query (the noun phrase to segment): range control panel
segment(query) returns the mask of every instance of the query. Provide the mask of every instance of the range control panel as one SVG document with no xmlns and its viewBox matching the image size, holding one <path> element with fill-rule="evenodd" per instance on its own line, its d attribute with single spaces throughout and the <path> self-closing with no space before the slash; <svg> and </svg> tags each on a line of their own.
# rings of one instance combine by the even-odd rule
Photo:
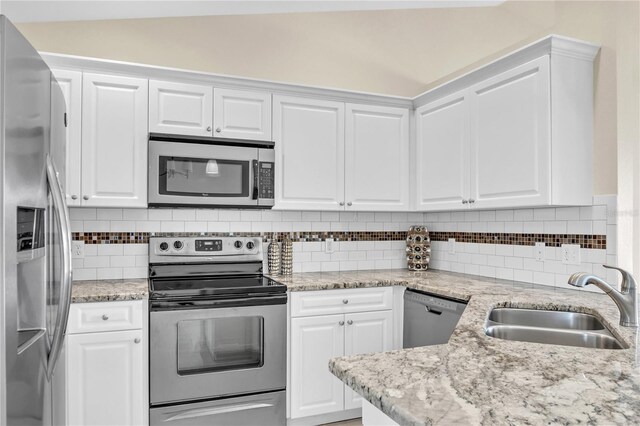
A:
<svg viewBox="0 0 640 426">
<path fill-rule="evenodd" d="M 151 237 L 149 240 L 149 254 L 154 257 L 167 256 L 177 257 L 184 256 L 227 256 L 250 255 L 262 255 L 262 242 L 261 237 L 211 237 L 203 236 L 201 237 Z"/>
</svg>

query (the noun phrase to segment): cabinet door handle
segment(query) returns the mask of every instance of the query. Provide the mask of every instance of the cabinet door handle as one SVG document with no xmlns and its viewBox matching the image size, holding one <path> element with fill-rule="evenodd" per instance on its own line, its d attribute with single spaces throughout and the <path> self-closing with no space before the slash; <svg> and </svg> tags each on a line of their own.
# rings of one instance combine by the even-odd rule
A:
<svg viewBox="0 0 640 426">
<path fill-rule="evenodd" d="M 107 320 L 110 318 L 105 314 L 103 315 L 102 316 L 102 320 L 106 321 Z"/>
<path fill-rule="evenodd" d="M 84 195 L 83 198 L 85 200 L 89 200 L 90 197 L 88 195 Z"/>
<path fill-rule="evenodd" d="M 475 200 L 473 199 L 469 199 L 469 203 L 471 204 L 475 203 Z"/>
<path fill-rule="evenodd" d="M 348 320 L 347 323 L 348 325 L 352 325 L 353 324 L 353 320 Z"/>
<path fill-rule="evenodd" d="M 217 127 L 216 130 L 217 133 L 220 133 L 221 131 L 221 127 Z"/>
<path fill-rule="evenodd" d="M 139 344 L 141 340 L 140 338 L 135 338 L 134 341 L 135 344 Z"/>
<path fill-rule="evenodd" d="M 339 325 L 342 326 L 344 325 L 344 321 L 339 321 Z"/>
<path fill-rule="evenodd" d="M 71 199 L 74 200 L 75 200 L 79 197 L 76 195 L 71 195 Z"/>
<path fill-rule="evenodd" d="M 207 132 L 210 132 L 212 130 L 211 126 L 208 126 L 206 129 Z"/>
<path fill-rule="evenodd" d="M 347 202 L 347 206 L 352 206 L 352 202 Z"/>
<path fill-rule="evenodd" d="M 343 202 L 339 202 L 340 207 L 341 206 L 344 206 L 346 204 Z"/>
<path fill-rule="evenodd" d="M 462 200 L 462 204 L 466 204 L 470 201 L 464 199 Z"/>
<path fill-rule="evenodd" d="M 348 302 L 348 299 L 343 299 L 343 304 L 348 304 L 349 300 Z"/>
</svg>

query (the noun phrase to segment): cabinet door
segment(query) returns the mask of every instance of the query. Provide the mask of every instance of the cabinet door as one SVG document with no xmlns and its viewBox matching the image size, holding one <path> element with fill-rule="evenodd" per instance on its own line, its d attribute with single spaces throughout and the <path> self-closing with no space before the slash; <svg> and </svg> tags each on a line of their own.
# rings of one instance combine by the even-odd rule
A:
<svg viewBox="0 0 640 426">
<path fill-rule="evenodd" d="M 81 145 L 82 137 L 81 133 L 82 95 L 82 72 L 78 71 L 74 71 L 55 69 L 52 71 L 64 95 L 67 107 L 66 150 L 66 159 L 65 163 L 66 171 L 66 200 L 68 206 L 81 206 Z"/>
<path fill-rule="evenodd" d="M 458 209 L 465 208 L 469 195 L 469 121 L 468 100 L 465 92 L 461 92 L 422 106 L 416 110 L 416 137 L 417 209 L 423 211 Z"/>
<path fill-rule="evenodd" d="M 340 411 L 344 409 L 344 384 L 328 371 L 328 363 L 331 358 L 342 356 L 344 352 L 344 315 L 328 315 L 322 316 L 299 318 L 292 318 L 291 326 L 291 418 L 297 418 Z"/>
<path fill-rule="evenodd" d="M 347 104 L 346 109 L 345 172 L 345 198 L 347 210 L 383 211 L 404 210 L 409 210 L 409 115 L 406 109 Z"/>
<path fill-rule="evenodd" d="M 232 138 L 268 141 L 272 140 L 271 117 L 271 93 L 221 89 L 215 88 L 214 93 L 214 126 L 215 130 L 214 137 Z"/>
<path fill-rule="evenodd" d="M 275 209 L 320 210 L 344 210 L 344 103 L 282 96 L 274 96 L 274 132 L 276 163 L 276 176 Z"/>
<path fill-rule="evenodd" d="M 149 132 L 165 133 L 182 135 L 205 136 L 212 136 L 212 124 L 213 90 L 212 86 L 150 80 L 149 85 Z"/>
<path fill-rule="evenodd" d="M 475 201 L 473 205 L 479 208 L 513 207 L 531 205 L 541 205 L 550 203 L 550 108 L 549 63 L 548 55 L 489 79 L 473 87 L 470 100 L 471 110 L 471 199 Z"/>
<path fill-rule="evenodd" d="M 384 311 L 370 312 L 351 314 L 345 314 L 345 356 L 388 351 L 393 349 L 393 317 L 391 309 Z M 362 397 L 347 386 L 345 386 L 345 410 L 361 407 L 362 401 Z"/>
<path fill-rule="evenodd" d="M 91 74 L 83 74 L 82 153 L 82 205 L 87 206 L 114 207 L 147 207 L 147 146 L 148 142 L 147 121 L 147 80 L 143 79 L 118 76 Z"/>
<path fill-rule="evenodd" d="M 67 389 L 68 425 L 140 425 L 144 423 L 145 413 L 148 407 L 144 400 L 144 389 L 147 385 L 144 381 L 143 347 L 146 343 L 142 340 L 142 330 L 80 334 L 67 336 Z"/>
</svg>

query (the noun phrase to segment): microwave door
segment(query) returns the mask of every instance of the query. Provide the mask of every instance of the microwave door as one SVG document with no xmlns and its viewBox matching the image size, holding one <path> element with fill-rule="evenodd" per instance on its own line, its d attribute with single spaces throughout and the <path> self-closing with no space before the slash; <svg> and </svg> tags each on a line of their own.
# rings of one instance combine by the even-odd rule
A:
<svg viewBox="0 0 640 426">
<path fill-rule="evenodd" d="M 151 206 L 209 205 L 243 207 L 257 206 L 256 169 L 258 149 L 254 148 L 158 141 L 151 140 L 150 144 L 149 173 L 149 202 Z"/>
</svg>

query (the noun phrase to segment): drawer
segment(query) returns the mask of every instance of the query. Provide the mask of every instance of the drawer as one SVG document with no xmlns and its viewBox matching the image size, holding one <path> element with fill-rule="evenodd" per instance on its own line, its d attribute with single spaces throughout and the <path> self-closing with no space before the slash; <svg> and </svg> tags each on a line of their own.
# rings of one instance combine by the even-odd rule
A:
<svg viewBox="0 0 640 426">
<path fill-rule="evenodd" d="M 367 288 L 338 290 L 304 291 L 291 293 L 291 317 L 360 312 L 392 309 L 393 297 L 393 287 L 379 287 L 377 288 Z"/>
<path fill-rule="evenodd" d="M 67 329 L 67 334 L 71 334 L 125 330 L 142 329 L 143 319 L 143 300 L 131 301 L 107 302 L 71 304 Z"/>
</svg>

